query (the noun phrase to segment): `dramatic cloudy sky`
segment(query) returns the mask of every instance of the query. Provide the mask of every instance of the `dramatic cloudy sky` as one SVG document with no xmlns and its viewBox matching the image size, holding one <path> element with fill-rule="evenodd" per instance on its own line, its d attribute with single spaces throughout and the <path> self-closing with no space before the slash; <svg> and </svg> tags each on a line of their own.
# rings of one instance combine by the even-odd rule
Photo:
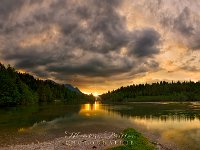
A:
<svg viewBox="0 0 200 150">
<path fill-rule="evenodd" d="M 61 83 L 70 83 L 78 87 L 84 92 L 91 93 L 100 93 L 127 85 L 147 82 L 149 83 L 164 80 L 168 81 L 175 80 L 192 80 L 196 81 L 200 80 L 200 0 L 1 0 L 0 5 L 0 61 L 6 64 L 10 64 L 22 72 L 28 72 L 42 79 L 51 79 Z"/>
</svg>

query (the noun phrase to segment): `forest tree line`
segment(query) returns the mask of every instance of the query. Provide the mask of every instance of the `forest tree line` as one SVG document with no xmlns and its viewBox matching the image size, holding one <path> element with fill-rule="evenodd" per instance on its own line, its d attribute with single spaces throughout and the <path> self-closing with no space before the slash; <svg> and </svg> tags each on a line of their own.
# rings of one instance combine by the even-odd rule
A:
<svg viewBox="0 0 200 150">
<path fill-rule="evenodd" d="M 67 88 L 64 85 L 58 84 L 50 80 L 45 80 L 35 79 L 32 75 L 25 73 L 21 73 L 17 72 L 14 68 L 9 65 L 6 67 L 2 64 L 0 62 L 0 106 L 7 106 L 26 105 L 39 103 L 43 103 L 52 102 L 56 100 L 60 100 L 66 103 L 78 103 L 93 102 L 95 98 L 91 95 L 86 95 L 82 93 L 78 93 Z"/>
<path fill-rule="evenodd" d="M 106 93 L 101 95 L 101 98 L 104 103 L 109 102 L 114 103 L 131 101 L 142 102 L 152 101 L 150 102 L 156 101 L 160 102 L 161 101 L 200 101 L 200 82 L 192 82 L 194 81 L 183 82 L 177 81 L 179 82 L 168 82 L 163 81 L 159 82 L 150 84 L 145 84 L 131 85 L 126 87 L 122 87 L 116 90 L 110 91 Z"/>
</svg>

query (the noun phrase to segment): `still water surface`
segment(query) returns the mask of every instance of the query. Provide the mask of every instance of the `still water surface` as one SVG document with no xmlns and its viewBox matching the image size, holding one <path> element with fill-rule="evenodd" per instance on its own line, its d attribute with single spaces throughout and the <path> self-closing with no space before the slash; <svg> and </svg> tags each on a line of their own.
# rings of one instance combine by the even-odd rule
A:
<svg viewBox="0 0 200 150">
<path fill-rule="evenodd" d="M 132 103 L 117 105 L 104 105 L 96 103 L 94 104 L 72 105 L 55 104 L 35 106 L 0 109 L 0 146 L 15 144 L 18 144 L 50 140 L 56 137 L 65 136 L 65 131 L 70 132 L 92 133 L 109 132 L 111 131 L 116 132 L 121 132 L 124 128 L 131 127 L 135 128 L 144 133 L 158 139 L 165 143 L 175 143 L 181 147 L 181 149 L 188 148 L 191 150 L 196 150 L 200 149 L 200 103 L 194 103 Z"/>
</svg>

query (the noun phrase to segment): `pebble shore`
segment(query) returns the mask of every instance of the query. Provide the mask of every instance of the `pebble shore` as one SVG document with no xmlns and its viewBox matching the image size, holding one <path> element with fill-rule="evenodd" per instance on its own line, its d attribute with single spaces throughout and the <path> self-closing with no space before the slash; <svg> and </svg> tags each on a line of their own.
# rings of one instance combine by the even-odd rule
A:
<svg viewBox="0 0 200 150">
<path fill-rule="evenodd" d="M 0 147 L 0 150 L 104 150 L 108 148 L 115 147 L 123 144 L 123 140 L 110 135 L 114 134 L 112 133 L 98 133 L 100 134 L 95 134 L 79 135 L 72 137 L 67 136 L 65 137 L 57 138 L 51 141 L 42 142 L 34 143 L 23 145 L 16 145 L 5 147 Z M 156 142 L 152 142 L 157 148 L 159 150 L 180 150 L 175 146 L 177 145 L 171 145 L 170 143 L 166 144 L 167 143 L 163 144 Z"/>
<path fill-rule="evenodd" d="M 112 133 L 102 133 L 98 134 L 92 134 L 92 136 L 88 134 L 89 135 L 79 135 L 75 137 L 65 137 L 57 138 L 51 141 L 41 142 L 24 145 L 17 145 L 6 147 L 4 147 L 0 148 L 2 150 L 104 150 L 110 147 L 114 147 L 122 144 L 123 141 L 120 139 L 112 137 L 111 136 Z"/>
</svg>

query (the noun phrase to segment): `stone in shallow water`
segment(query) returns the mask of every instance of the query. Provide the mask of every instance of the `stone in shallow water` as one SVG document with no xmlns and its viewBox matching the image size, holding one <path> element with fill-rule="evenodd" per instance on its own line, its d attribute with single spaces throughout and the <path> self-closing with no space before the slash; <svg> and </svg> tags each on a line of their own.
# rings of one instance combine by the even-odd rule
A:
<svg viewBox="0 0 200 150">
<path fill-rule="evenodd" d="M 98 147 L 94 146 L 91 148 L 95 149 Z"/>
</svg>

